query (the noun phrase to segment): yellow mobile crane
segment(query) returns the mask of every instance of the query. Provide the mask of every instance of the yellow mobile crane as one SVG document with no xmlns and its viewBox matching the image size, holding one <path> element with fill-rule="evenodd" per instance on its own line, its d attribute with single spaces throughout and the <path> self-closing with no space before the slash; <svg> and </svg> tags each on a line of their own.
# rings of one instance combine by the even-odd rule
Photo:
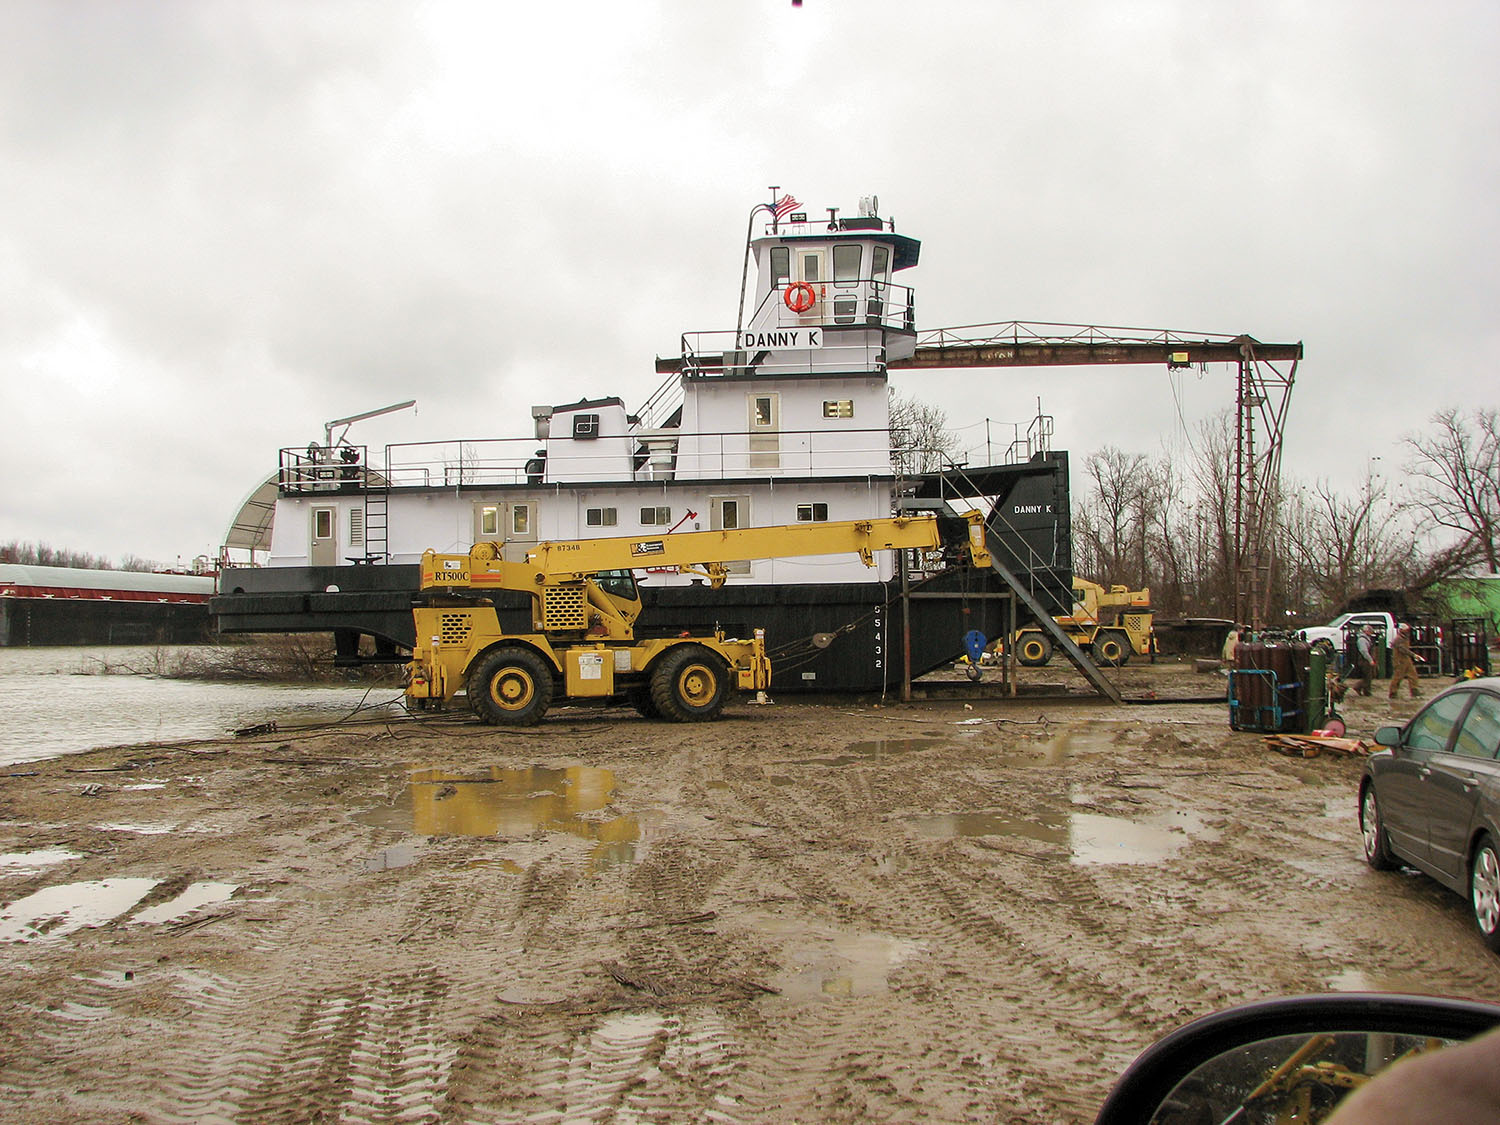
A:
<svg viewBox="0 0 1500 1125">
<path fill-rule="evenodd" d="M 471 707 L 486 724 L 524 725 L 539 722 L 559 690 L 566 699 L 627 698 L 644 715 L 680 721 L 711 721 L 723 710 L 731 687 L 758 692 L 770 686 L 771 670 L 761 629 L 750 639 L 727 639 L 719 629 L 712 635 L 635 640 L 633 628 L 642 608 L 631 567 L 649 567 L 702 575 L 717 589 L 727 576 L 726 562 L 754 559 L 854 553 L 871 566 L 877 549 L 935 549 L 942 545 L 935 516 L 919 516 L 668 534 L 653 538 L 606 538 L 539 543 L 521 563 L 503 559 L 500 543 L 478 542 L 465 554 L 423 553 L 420 604 L 414 608 L 417 642 L 409 668 L 407 700 L 415 708 L 438 707 L 465 689 Z M 499 591 L 523 592 L 531 596 L 531 632 L 506 633 L 490 595 Z M 989 564 L 982 514 L 970 512 L 967 550 L 977 566 Z"/>
<path fill-rule="evenodd" d="M 1122 585 L 1104 586 L 1076 576 L 1073 580 L 1073 613 L 1053 618 L 1080 648 L 1089 650 L 1097 664 L 1108 667 L 1123 666 L 1132 654 L 1149 655 L 1152 636 L 1152 615 L 1149 589 L 1131 590 Z M 1052 641 L 1039 627 L 1032 625 L 1018 630 L 1013 638 L 1018 662 L 1025 666 L 1044 666 L 1050 661 L 1053 651 Z"/>
</svg>

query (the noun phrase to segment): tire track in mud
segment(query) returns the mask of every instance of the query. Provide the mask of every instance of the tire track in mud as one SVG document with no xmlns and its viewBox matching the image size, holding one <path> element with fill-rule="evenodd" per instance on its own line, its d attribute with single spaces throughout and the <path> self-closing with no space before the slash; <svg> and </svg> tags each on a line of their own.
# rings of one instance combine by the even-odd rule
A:
<svg viewBox="0 0 1500 1125">
<path fill-rule="evenodd" d="M 257 1120 L 299 1122 L 322 1117 L 361 1122 L 438 1121 L 457 1047 L 448 1041 L 441 1009 L 450 984 L 432 969 L 393 973 L 367 984 L 323 985 L 300 996 L 294 1024 L 272 1056 L 254 1060 L 257 1071 L 237 1109 Z"/>
<path fill-rule="evenodd" d="M 455 1087 L 452 1119 L 477 1122 L 606 1122 L 620 1120 L 739 1120 L 723 1088 L 737 1050 L 731 1029 L 718 1012 L 697 1005 L 674 1011 L 647 1006 L 590 1013 L 523 1007 L 488 1017 L 466 1040 L 460 1066 L 467 1076 L 496 1060 L 476 1081 Z"/>
<path fill-rule="evenodd" d="M 834 1116 L 907 1116 L 918 1110 L 941 1116 L 953 1103 L 994 1106 L 993 1089 L 998 1082 L 1007 1090 L 1007 1112 L 1033 1104 L 1039 1121 L 1060 1104 L 1058 1091 L 1033 1082 L 1010 1064 L 1034 1056 L 1038 1041 L 1083 1043 L 1061 1062 L 1063 1069 L 1076 1069 L 1121 1038 L 1121 1021 L 1134 1023 L 1123 1002 L 1101 1004 L 1097 982 L 1074 984 L 1071 972 L 1039 970 L 1036 955 L 1021 947 L 1016 935 L 974 905 L 974 885 L 955 882 L 924 846 L 870 818 L 868 788 L 845 777 L 818 788 L 819 800 L 798 800 L 793 807 L 769 800 L 754 778 L 734 778 L 734 795 L 754 819 L 813 849 L 827 845 L 849 854 L 847 863 L 828 865 L 826 851 L 814 857 L 772 845 L 756 853 L 761 877 L 769 854 L 781 861 L 774 875 L 793 889 L 797 906 L 837 927 L 865 926 L 927 948 L 910 971 L 929 995 L 952 1001 L 954 1016 L 939 1026 L 901 986 L 905 968 L 893 971 L 890 992 L 879 1001 L 841 1001 L 787 1006 L 785 1024 L 771 1022 L 756 1038 L 756 1059 L 770 1054 L 776 1065 L 735 1076 L 736 1099 L 765 1112 L 783 1103 Z M 988 1066 L 953 1066 L 954 1086 L 925 1069 L 921 1086 L 904 1091 L 892 1079 L 892 1059 L 930 1052 L 933 1038 L 957 1058 L 994 1058 Z M 907 1007 L 917 1040 L 898 1052 L 870 1046 L 870 1024 L 859 1009 L 870 1006 L 901 1013 Z M 863 824 L 872 830 L 869 839 L 849 840 L 849 826 Z M 1073 1100 L 1081 1121 L 1086 1117 L 1092 1090 Z M 769 1022 L 775 1001 L 756 1006 L 757 1018 Z M 1003 1060 L 994 1048 L 1009 1043 Z"/>
<path fill-rule="evenodd" d="M 453 1118 L 477 1121 L 659 1119 L 717 1114 L 733 1041 L 717 1006 L 742 1003 L 758 991 L 737 975 L 732 951 L 715 932 L 701 906 L 727 867 L 697 844 L 665 834 L 640 863 L 577 881 L 546 863 L 534 864 L 517 883 L 505 930 L 477 946 L 466 943 L 466 963 L 518 961 L 500 974 L 504 981 L 473 979 L 454 1019 L 474 1029 L 463 1037 L 452 1089 Z M 549 923 L 537 926 L 532 914 L 546 911 Z M 587 923 L 608 915 L 610 924 Z"/>
<path fill-rule="evenodd" d="M 964 960 L 988 959 L 997 970 L 990 985 L 1008 989 L 1017 1003 L 1035 1003 L 1057 1012 L 1054 1039 L 1093 1042 L 1106 1051 L 1123 1038 L 1134 1042 L 1131 1048 L 1113 1050 L 1120 1064 L 1167 1026 L 1242 995 L 1262 991 L 1266 948 L 1277 948 L 1276 941 L 1229 940 L 1216 924 L 1200 934 L 1183 922 L 1199 908 L 1191 873 L 1202 841 L 1194 841 L 1174 860 L 1131 868 L 1127 874 L 1101 874 L 1039 856 L 1019 863 L 1036 874 L 990 900 L 975 889 L 996 881 L 993 864 L 957 859 L 967 850 L 957 846 L 933 862 L 934 844 L 883 838 L 877 829 L 867 835 L 881 886 L 860 888 L 845 864 L 833 885 L 815 886 L 817 863 L 803 880 L 796 878 L 798 858 L 784 853 L 785 875 L 804 902 L 834 899 L 844 920 L 862 915 L 887 932 L 933 933 L 948 948 L 974 948 Z M 857 780 L 819 786 L 814 799 L 799 791 L 794 808 L 767 801 L 739 778 L 733 795 L 781 834 L 824 844 L 823 829 L 882 820 L 863 811 L 871 803 L 910 808 L 928 794 L 951 802 L 952 786 L 908 782 L 897 796 L 867 786 L 868 770 L 854 770 Z M 1339 885 L 1290 863 L 1246 857 L 1230 875 L 1248 909 L 1293 889 L 1298 894 L 1336 894 Z M 1177 779 L 1169 771 L 1145 787 L 1163 790 L 1160 807 L 1132 795 L 1123 816 L 1130 818 L 1183 806 L 1171 791 Z M 1017 800 L 1015 789 L 1038 789 L 1055 802 L 1043 770 L 1042 782 L 1016 787 L 1016 773 L 1006 775 L 1004 791 L 970 793 L 978 804 L 1002 807 Z M 1168 904 L 1141 936 L 1138 924 L 1142 901 Z M 1091 1049 L 1067 1061 L 1086 1073 L 1099 1062 Z M 893 918 L 869 906 L 895 897 L 903 902 Z M 1100 919 L 1100 909 L 1131 915 L 1129 928 Z M 1285 806 L 1268 799 L 1265 811 L 1270 822 L 1285 818 Z M 1109 791 L 1109 781 L 1096 776 L 1077 779 L 1073 783 Z M 1090 1116 L 1092 1095 L 1072 1101 L 1082 1120 Z M 1120 951 L 1125 939 L 1142 948 L 1141 963 Z M 1049 1105 L 1069 1100 L 1041 1083 Z M 1114 1074 L 1109 1069 L 1100 1080 L 1099 1096 Z M 935 901 L 927 889 L 944 890 L 944 901 Z M 1309 815 L 1322 815 L 1322 794 Z M 765 860 L 774 850 L 763 844 L 758 858 Z M 1013 880 L 1013 864 L 1001 870 Z M 1012 950 L 1026 950 L 1019 962 Z"/>
</svg>

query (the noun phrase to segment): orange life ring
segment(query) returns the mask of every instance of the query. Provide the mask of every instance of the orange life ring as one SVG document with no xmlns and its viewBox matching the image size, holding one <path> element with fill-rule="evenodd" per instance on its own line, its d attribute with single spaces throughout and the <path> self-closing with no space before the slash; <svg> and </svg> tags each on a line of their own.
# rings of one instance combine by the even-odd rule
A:
<svg viewBox="0 0 1500 1125">
<path fill-rule="evenodd" d="M 799 282 L 789 285 L 784 294 L 784 302 L 789 309 L 799 314 L 808 311 L 815 303 L 817 294 L 812 284 L 805 282 Z"/>
</svg>

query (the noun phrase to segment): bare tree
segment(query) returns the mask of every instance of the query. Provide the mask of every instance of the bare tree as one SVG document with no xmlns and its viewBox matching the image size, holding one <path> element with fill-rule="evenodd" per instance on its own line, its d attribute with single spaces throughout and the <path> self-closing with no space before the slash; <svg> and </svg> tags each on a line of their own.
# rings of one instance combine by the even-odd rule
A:
<svg viewBox="0 0 1500 1125">
<path fill-rule="evenodd" d="M 0 559 L 14 564 L 91 569 L 114 569 L 114 564 L 109 560 L 88 553 L 56 548 L 48 544 L 13 540 L 0 544 Z"/>
<path fill-rule="evenodd" d="M 1148 510 L 1146 533 L 1149 539 L 1149 568 L 1142 571 L 1148 575 L 1152 604 L 1157 613 L 1167 616 L 1187 616 L 1200 614 L 1199 587 L 1208 547 L 1194 499 L 1178 466 L 1171 457 L 1165 456 L 1150 468 L 1152 503 Z"/>
<path fill-rule="evenodd" d="M 1189 470 L 1197 500 L 1197 530 L 1202 539 L 1202 550 L 1199 560 L 1199 611 L 1226 618 L 1233 614 L 1236 593 L 1235 552 L 1235 417 L 1233 411 L 1226 410 L 1199 425 L 1198 448 Z"/>
<path fill-rule="evenodd" d="M 1297 611 L 1332 612 L 1364 590 L 1379 587 L 1407 588 L 1418 565 L 1416 539 L 1399 506 L 1390 499 L 1387 482 L 1368 470 L 1364 482 L 1353 496 L 1336 492 L 1323 480 L 1311 487 L 1290 488 L 1283 507 L 1282 548 L 1289 561 L 1285 590 L 1304 599 L 1290 606 Z"/>
<path fill-rule="evenodd" d="M 1405 443 L 1413 453 L 1406 470 L 1416 479 L 1412 489 L 1412 504 L 1421 512 L 1424 529 L 1450 534 L 1457 549 L 1449 555 L 1450 575 L 1478 561 L 1491 572 L 1500 572 L 1500 417 L 1494 409 L 1476 410 L 1471 418 L 1461 409 L 1446 409 L 1432 416 L 1436 433 L 1406 437 Z"/>
<path fill-rule="evenodd" d="M 893 465 L 899 473 L 920 473 L 937 471 L 951 460 L 951 455 L 958 443 L 958 437 L 946 429 L 947 421 L 945 412 L 937 407 L 920 401 L 914 397 L 893 391 L 889 399 L 890 437 Z"/>
<path fill-rule="evenodd" d="M 149 571 L 165 569 L 159 564 L 133 555 L 126 555 L 118 567 L 112 560 L 89 553 L 54 547 L 44 543 L 11 540 L 0 544 L 0 562 L 28 565 L 110 570 Z"/>
<path fill-rule="evenodd" d="M 1153 500 L 1153 477 L 1145 455 L 1128 453 L 1109 445 L 1085 459 L 1085 471 L 1091 483 L 1090 493 L 1079 507 L 1074 536 L 1082 539 L 1082 555 L 1100 583 L 1139 587 L 1147 577 L 1147 532 Z"/>
</svg>

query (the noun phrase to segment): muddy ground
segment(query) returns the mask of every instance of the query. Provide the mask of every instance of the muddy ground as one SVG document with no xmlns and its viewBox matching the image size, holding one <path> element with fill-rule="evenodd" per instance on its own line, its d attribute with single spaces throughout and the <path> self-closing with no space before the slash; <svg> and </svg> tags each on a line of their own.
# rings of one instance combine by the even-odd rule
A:
<svg viewBox="0 0 1500 1125">
<path fill-rule="evenodd" d="M 187 745 L 101 751 L 6 770 L 0 790 L 0 1119 L 11 1121 L 935 1121 L 1086 1122 L 1131 1057 L 1174 1025 L 1237 1001 L 1293 993 L 1369 987 L 1500 999 L 1500 962 L 1479 944 L 1461 900 L 1414 873 L 1377 874 L 1362 864 L 1354 806 L 1357 760 L 1287 758 L 1228 728 L 1224 704 L 1104 705 L 1023 695 L 1015 700 L 737 704 L 715 725 L 664 725 L 625 711 L 556 710 L 538 730 L 510 731 L 452 719 L 360 725 Z M 1170 665 L 1124 671 L 1126 691 L 1176 697 L 1222 691 L 1222 679 Z M 1380 695 L 1347 708 L 1353 735 L 1412 710 Z"/>
</svg>

